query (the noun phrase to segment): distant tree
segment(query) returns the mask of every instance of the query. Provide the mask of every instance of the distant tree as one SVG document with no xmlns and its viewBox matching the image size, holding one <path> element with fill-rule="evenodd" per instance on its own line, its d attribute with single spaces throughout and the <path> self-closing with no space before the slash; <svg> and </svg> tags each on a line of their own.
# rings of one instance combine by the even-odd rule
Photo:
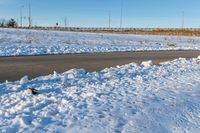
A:
<svg viewBox="0 0 200 133">
<path fill-rule="evenodd" d="M 0 19 L 0 27 L 5 27 L 6 25 L 6 20 L 4 19 Z"/>
<path fill-rule="evenodd" d="M 17 22 L 15 20 L 11 18 L 7 23 L 7 27 L 14 27 L 12 28 L 17 27 Z"/>
</svg>

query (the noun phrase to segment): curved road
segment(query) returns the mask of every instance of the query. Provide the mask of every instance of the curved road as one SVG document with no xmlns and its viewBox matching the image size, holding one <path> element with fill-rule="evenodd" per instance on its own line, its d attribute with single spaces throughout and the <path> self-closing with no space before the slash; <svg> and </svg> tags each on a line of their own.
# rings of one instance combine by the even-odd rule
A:
<svg viewBox="0 0 200 133">
<path fill-rule="evenodd" d="M 200 51 L 148 51 L 146 52 L 124 52 L 106 53 L 84 54 L 77 54 L 55 55 L 33 56 L 8 57 L 0 57 L 0 82 L 4 82 L 6 80 L 10 81 L 14 81 L 18 80 L 25 75 L 28 75 L 31 79 L 39 76 L 46 75 L 47 75 L 54 72 L 52 71 L 56 71 L 60 73 L 61 73 L 73 68 L 83 68 L 90 72 L 94 71 L 98 71 L 103 69 L 107 67 L 113 67 L 117 65 L 122 65 L 127 64 L 133 62 L 140 63 L 147 60 L 152 60 L 154 64 L 158 64 L 161 62 L 172 60 L 180 57 L 187 58 L 191 58 L 196 57 L 200 55 Z"/>
</svg>

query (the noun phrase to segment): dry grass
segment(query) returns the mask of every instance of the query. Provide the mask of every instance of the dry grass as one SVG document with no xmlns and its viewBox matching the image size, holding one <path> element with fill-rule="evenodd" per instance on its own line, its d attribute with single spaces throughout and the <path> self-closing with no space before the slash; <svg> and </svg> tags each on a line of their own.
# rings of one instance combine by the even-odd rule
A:
<svg viewBox="0 0 200 133">
<path fill-rule="evenodd" d="M 92 30 L 87 32 L 100 32 L 113 33 L 128 34 L 134 34 L 149 35 L 166 35 L 181 36 L 200 36 L 200 30 L 196 30 L 184 29 L 160 29 L 148 30 L 142 29 L 144 30 L 131 29 L 133 30 L 100 30 L 94 31 Z M 167 41 L 167 38 L 166 39 Z"/>
<path fill-rule="evenodd" d="M 178 45 L 175 44 L 167 44 L 167 46 L 174 47 Z"/>
<path fill-rule="evenodd" d="M 67 29 L 66 29 L 63 27 L 33 27 L 30 29 L 43 30 L 48 30 L 65 31 L 71 31 L 86 32 L 103 33 L 114 33 L 125 34 L 129 34 L 152 35 L 166 35 L 183 36 L 200 36 L 200 29 L 196 28 L 187 28 L 183 29 L 179 28 L 145 28 L 140 28 L 124 29 L 112 28 L 114 29 L 104 28 L 86 28 L 70 27 Z M 24 29 L 27 29 L 27 27 L 24 27 Z M 165 38 L 166 40 L 168 39 L 166 38 Z"/>
</svg>

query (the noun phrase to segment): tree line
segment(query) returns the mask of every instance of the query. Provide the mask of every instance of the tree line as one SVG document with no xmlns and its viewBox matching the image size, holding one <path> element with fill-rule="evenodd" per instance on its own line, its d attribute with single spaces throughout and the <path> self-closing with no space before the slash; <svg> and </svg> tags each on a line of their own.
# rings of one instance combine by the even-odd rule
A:
<svg viewBox="0 0 200 133">
<path fill-rule="evenodd" d="M 8 20 L 4 19 L 0 19 L 0 27 L 10 27 L 14 28 L 18 26 L 17 22 L 12 18 Z"/>
</svg>

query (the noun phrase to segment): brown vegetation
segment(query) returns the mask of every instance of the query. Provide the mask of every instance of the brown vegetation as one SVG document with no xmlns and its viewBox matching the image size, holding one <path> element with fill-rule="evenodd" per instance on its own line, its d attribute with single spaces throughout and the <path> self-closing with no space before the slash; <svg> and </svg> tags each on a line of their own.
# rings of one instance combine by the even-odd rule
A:
<svg viewBox="0 0 200 133">
<path fill-rule="evenodd" d="M 77 27 L 30 27 L 32 28 L 24 27 L 17 27 L 23 29 L 28 29 L 45 30 L 49 30 L 64 31 L 68 31 L 83 32 L 87 32 L 104 33 L 109 33 L 126 34 L 130 34 L 147 35 L 164 35 L 181 36 L 200 36 L 200 29 L 198 28 L 183 28 L 185 29 L 179 28 L 121 28 L 123 29 L 117 28 L 95 28 Z"/>
<path fill-rule="evenodd" d="M 167 44 L 167 46 L 174 47 L 177 45 L 175 44 Z"/>
</svg>

